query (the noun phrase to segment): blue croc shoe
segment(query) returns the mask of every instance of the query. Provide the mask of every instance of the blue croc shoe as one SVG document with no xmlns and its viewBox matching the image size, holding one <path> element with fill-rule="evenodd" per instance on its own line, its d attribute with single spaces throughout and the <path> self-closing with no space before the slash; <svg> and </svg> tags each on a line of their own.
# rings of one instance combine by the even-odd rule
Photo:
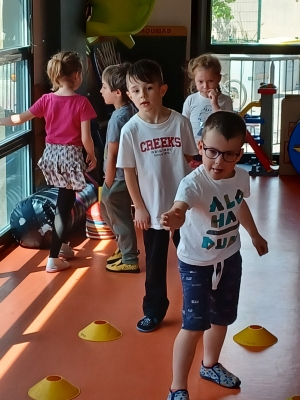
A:
<svg viewBox="0 0 300 400">
<path fill-rule="evenodd" d="M 177 390 L 174 392 L 173 393 L 170 389 L 169 394 L 167 400 L 189 400 L 189 395 L 187 390 Z"/>
<path fill-rule="evenodd" d="M 204 379 L 211 381 L 223 387 L 234 389 L 232 388 L 239 388 L 241 384 L 241 383 L 240 379 L 227 370 L 219 363 L 214 364 L 212 367 L 204 367 L 203 362 L 200 371 L 200 376 Z"/>
</svg>

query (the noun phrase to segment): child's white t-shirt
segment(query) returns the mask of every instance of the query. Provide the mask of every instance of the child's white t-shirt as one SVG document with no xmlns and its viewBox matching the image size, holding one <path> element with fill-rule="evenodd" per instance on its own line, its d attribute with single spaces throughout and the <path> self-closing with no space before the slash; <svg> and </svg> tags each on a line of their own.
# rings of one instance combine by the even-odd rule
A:
<svg viewBox="0 0 300 400">
<path fill-rule="evenodd" d="M 197 144 L 202 135 L 202 131 L 204 124 L 207 120 L 208 116 L 212 114 L 212 108 L 210 99 L 202 96 L 198 91 L 188 96 L 184 102 L 182 114 L 187 117 L 190 121 L 192 126 L 194 138 L 196 143 Z M 232 101 L 230 97 L 221 93 L 218 98 L 218 103 L 221 110 L 229 111 L 233 111 Z"/>
<path fill-rule="evenodd" d="M 239 220 L 238 215 L 242 199 L 250 196 L 250 181 L 248 172 L 238 167 L 235 167 L 235 176 L 228 179 L 216 180 L 212 180 L 206 172 L 204 165 L 201 165 L 183 179 L 180 184 L 177 193 L 175 197 L 175 201 L 181 201 L 187 203 L 189 207 L 186 213 L 186 221 L 180 229 L 180 242 L 177 250 L 178 258 L 185 263 L 193 265 L 215 265 L 219 262 L 222 262 L 240 249 Z"/>
<path fill-rule="evenodd" d="M 135 168 L 137 172 L 138 183 L 142 199 L 150 215 L 151 223 L 151 228 L 158 229 L 162 229 L 160 222 L 161 214 L 172 207 L 175 195 L 181 179 L 189 173 L 191 169 L 183 155 L 188 155 L 193 156 L 198 152 L 194 141 L 190 121 L 179 113 L 171 109 L 171 114 L 165 122 L 158 124 L 150 124 L 141 119 L 138 114 L 134 115 L 122 128 L 117 163 L 117 167 L 122 168 Z"/>
</svg>

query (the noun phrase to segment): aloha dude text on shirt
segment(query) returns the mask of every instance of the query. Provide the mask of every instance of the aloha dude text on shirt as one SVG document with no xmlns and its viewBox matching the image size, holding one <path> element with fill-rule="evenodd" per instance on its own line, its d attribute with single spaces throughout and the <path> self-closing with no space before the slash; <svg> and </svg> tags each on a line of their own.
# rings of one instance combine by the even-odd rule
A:
<svg viewBox="0 0 300 400">
<path fill-rule="evenodd" d="M 228 194 L 224 195 L 224 201 L 219 200 L 216 196 L 213 196 L 209 211 L 212 215 L 211 216 L 211 229 L 206 232 L 206 234 L 211 236 L 204 236 L 202 243 L 202 248 L 209 250 L 213 248 L 221 250 L 232 245 L 236 241 L 237 235 L 237 231 L 239 226 L 239 222 L 235 214 L 232 209 L 234 208 L 242 202 L 244 196 L 242 191 L 238 189 L 234 199 L 230 200 Z M 218 236 L 223 236 L 222 238 L 218 238 Z"/>
</svg>

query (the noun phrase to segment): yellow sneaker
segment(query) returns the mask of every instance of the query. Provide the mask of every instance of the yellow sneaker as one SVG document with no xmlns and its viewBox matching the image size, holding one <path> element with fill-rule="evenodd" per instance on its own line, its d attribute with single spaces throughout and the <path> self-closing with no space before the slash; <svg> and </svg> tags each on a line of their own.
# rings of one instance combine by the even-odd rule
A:
<svg viewBox="0 0 300 400">
<path fill-rule="evenodd" d="M 138 263 L 134 264 L 124 264 L 122 261 L 122 259 L 120 259 L 114 263 L 106 265 L 106 270 L 113 272 L 126 273 L 138 273 L 140 272 L 139 265 Z"/>
<path fill-rule="evenodd" d="M 117 248 L 113 255 L 108 258 L 107 260 L 107 264 L 112 264 L 121 259 L 122 258 L 122 254 L 119 248 Z"/>
</svg>

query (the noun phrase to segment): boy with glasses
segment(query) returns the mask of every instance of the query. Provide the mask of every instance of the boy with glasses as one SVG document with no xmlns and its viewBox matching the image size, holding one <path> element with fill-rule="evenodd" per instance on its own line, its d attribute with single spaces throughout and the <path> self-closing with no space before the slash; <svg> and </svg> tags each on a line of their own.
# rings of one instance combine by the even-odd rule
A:
<svg viewBox="0 0 300 400">
<path fill-rule="evenodd" d="M 201 377 L 228 388 L 239 388 L 241 381 L 218 362 L 228 325 L 236 320 L 242 268 L 240 249 L 239 223 L 243 225 L 251 237 L 254 246 L 261 257 L 268 252 L 267 243 L 258 232 L 250 211 L 244 199 L 250 195 L 249 175 L 246 171 L 235 166 L 242 156 L 246 132 L 245 121 L 235 113 L 224 111 L 219 111 L 210 115 L 205 124 L 198 147 L 204 163 L 182 180 L 178 189 L 173 207 L 161 216 L 161 222 L 165 229 L 173 231 L 181 227 L 180 232 L 181 239 L 177 251 L 183 291 L 183 320 L 182 327 L 174 343 L 173 358 L 173 380 L 167 400 L 189 400 L 187 385 L 188 376 L 199 339 L 203 336 L 204 353 L 200 373 Z"/>
</svg>

